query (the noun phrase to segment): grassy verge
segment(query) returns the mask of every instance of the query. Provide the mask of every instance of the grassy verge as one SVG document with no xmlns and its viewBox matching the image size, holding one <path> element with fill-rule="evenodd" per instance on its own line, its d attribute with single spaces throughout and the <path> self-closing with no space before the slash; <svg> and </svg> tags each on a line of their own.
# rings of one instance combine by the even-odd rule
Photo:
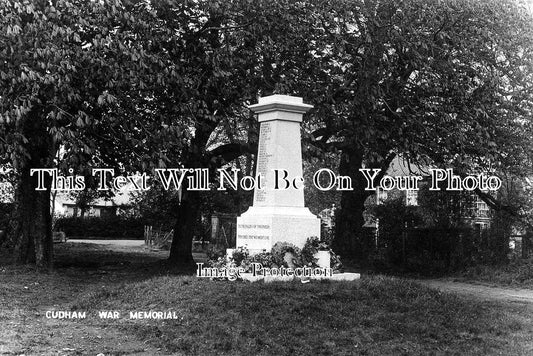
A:
<svg viewBox="0 0 533 356">
<path fill-rule="evenodd" d="M 0 353 L 33 355 L 50 354 L 73 355 L 103 353 L 107 355 L 137 354 L 262 355 L 315 355 L 488 354 L 530 355 L 533 350 L 533 314 L 531 305 L 508 305 L 465 298 L 438 292 L 409 281 L 381 276 L 368 277 L 354 283 L 317 282 L 308 284 L 294 283 L 253 284 L 241 282 L 212 281 L 189 276 L 167 275 L 157 265 L 164 256 L 138 251 L 133 253 L 111 251 L 101 248 L 65 244 L 58 248 L 57 270 L 49 274 L 39 274 L 29 268 L 6 266 L 0 268 Z M 129 311 L 174 311 L 179 318 L 174 320 L 129 320 Z M 87 311 L 87 320 L 53 320 L 44 318 L 44 311 L 49 309 Z M 104 310 L 120 311 L 122 316 L 115 320 L 99 319 L 98 312 Z"/>
<path fill-rule="evenodd" d="M 511 261 L 508 265 L 488 266 L 477 266 L 471 267 L 453 277 L 459 280 L 467 282 L 478 282 L 500 286 L 519 287 L 524 288 L 533 289 L 533 258 L 527 259 L 516 259 Z"/>
</svg>

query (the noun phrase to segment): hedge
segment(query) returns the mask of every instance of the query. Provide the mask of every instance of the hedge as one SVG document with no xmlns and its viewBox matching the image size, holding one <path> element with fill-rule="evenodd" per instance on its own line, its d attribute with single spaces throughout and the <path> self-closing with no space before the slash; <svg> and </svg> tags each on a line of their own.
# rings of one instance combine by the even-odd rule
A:
<svg viewBox="0 0 533 356">
<path fill-rule="evenodd" d="M 467 227 L 457 228 L 444 228 L 428 227 L 426 228 L 404 228 L 397 232 L 381 231 L 379 244 L 381 248 L 385 247 L 387 259 L 391 263 L 408 271 L 427 274 L 447 272 L 463 268 L 476 263 L 476 260 L 480 258 L 480 239 L 473 229 Z"/>
<path fill-rule="evenodd" d="M 144 219 L 138 218 L 114 216 L 116 217 L 107 217 L 103 218 L 99 217 L 73 217 L 59 218 L 56 223 L 55 228 L 56 231 L 64 231 L 68 238 L 78 237 L 87 238 L 116 239 L 144 239 L 144 227 L 147 223 Z"/>
</svg>

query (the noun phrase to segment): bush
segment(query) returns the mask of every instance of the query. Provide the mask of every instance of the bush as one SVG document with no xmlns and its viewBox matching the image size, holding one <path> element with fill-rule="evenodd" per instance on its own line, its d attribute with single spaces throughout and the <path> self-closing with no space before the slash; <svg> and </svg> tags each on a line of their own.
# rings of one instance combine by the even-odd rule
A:
<svg viewBox="0 0 533 356">
<path fill-rule="evenodd" d="M 0 247 L 11 247 L 15 246 L 14 237 L 12 233 L 16 225 L 13 217 L 14 205 L 13 203 L 0 203 Z"/>
<path fill-rule="evenodd" d="M 11 219 L 11 215 L 14 208 L 14 204 L 12 203 L 1 203 L 0 201 L 0 230 L 7 230 L 10 224 L 9 224 Z"/>
<path fill-rule="evenodd" d="M 114 216 L 105 218 L 97 217 L 67 217 L 58 219 L 55 226 L 55 231 L 64 231 L 69 238 L 75 237 L 113 239 L 144 239 L 144 226 L 146 222 L 142 219 L 138 218 Z"/>
</svg>

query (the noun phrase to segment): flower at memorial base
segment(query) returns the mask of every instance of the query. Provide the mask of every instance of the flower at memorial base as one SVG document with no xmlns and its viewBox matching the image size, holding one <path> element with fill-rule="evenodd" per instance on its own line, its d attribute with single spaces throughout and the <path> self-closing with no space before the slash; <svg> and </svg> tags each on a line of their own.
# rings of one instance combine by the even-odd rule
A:
<svg viewBox="0 0 533 356">
<path fill-rule="evenodd" d="M 243 261 L 247 259 L 249 256 L 249 252 L 247 248 L 245 247 L 239 247 L 233 251 L 233 253 L 232 258 L 236 265 L 239 266 L 241 265 Z"/>
<path fill-rule="evenodd" d="M 274 259 L 272 253 L 268 252 L 264 251 L 266 252 L 261 253 L 251 256 L 249 260 L 250 264 L 253 263 L 259 263 L 264 267 L 271 268 L 275 268 L 279 267 L 274 263 Z"/>
</svg>

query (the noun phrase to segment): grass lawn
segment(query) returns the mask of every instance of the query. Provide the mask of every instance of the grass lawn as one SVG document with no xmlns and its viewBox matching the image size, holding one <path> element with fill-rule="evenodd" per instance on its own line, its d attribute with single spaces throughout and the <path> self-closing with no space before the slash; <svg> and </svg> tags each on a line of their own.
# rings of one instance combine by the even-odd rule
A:
<svg viewBox="0 0 533 356">
<path fill-rule="evenodd" d="M 57 245 L 57 269 L 54 273 L 40 274 L 27 267 L 0 266 L 0 354 L 25 354 L 82 355 L 103 353 L 107 355 L 137 354 L 262 355 L 326 355 L 471 354 L 531 355 L 533 351 L 533 305 L 489 302 L 441 293 L 405 280 L 376 276 L 349 283 L 332 282 L 252 284 L 241 282 L 212 281 L 189 276 L 169 275 L 160 263 L 165 253 L 112 251 L 96 246 L 68 243 Z M 174 311 L 179 318 L 174 320 L 129 320 L 129 311 Z M 45 318 L 45 310 L 86 311 L 88 318 L 80 320 L 58 320 Z M 100 319 L 97 312 L 104 310 L 120 311 L 122 316 L 115 320 Z"/>
</svg>

